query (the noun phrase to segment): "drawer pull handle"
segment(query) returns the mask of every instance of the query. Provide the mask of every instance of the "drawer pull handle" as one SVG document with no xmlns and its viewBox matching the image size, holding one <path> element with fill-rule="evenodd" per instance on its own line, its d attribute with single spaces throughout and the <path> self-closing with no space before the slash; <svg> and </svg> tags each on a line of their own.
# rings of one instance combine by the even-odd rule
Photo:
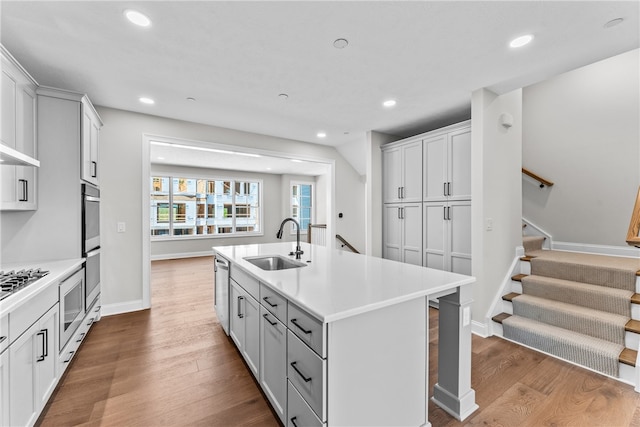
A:
<svg viewBox="0 0 640 427">
<path fill-rule="evenodd" d="M 305 329 L 296 322 L 297 319 L 291 319 L 291 322 L 299 329 L 306 334 L 311 334 L 312 332 L 311 330 L 307 330 Z"/>
<path fill-rule="evenodd" d="M 245 315 L 241 313 L 241 303 L 244 298 L 243 296 L 238 296 L 237 299 L 237 314 L 238 318 L 243 318 L 244 316 Z"/>
<path fill-rule="evenodd" d="M 0 337 L 0 343 L 4 342 L 7 338 L 7 336 L 4 336 Z"/>
<path fill-rule="evenodd" d="M 277 307 L 278 305 L 279 304 L 274 304 L 269 301 L 269 297 L 267 296 L 265 297 L 263 297 L 263 299 L 269 306 L 273 307 Z"/>
<path fill-rule="evenodd" d="M 46 357 L 46 353 L 45 355 L 47 345 L 46 340 L 47 340 L 46 335 L 46 330 L 42 330 L 35 335 L 37 336 L 41 336 L 42 338 L 42 351 L 41 355 L 35 360 L 38 362 L 44 361 Z"/>
<path fill-rule="evenodd" d="M 69 354 L 69 356 L 66 361 L 65 359 L 63 363 L 68 363 L 72 358 L 75 352 L 76 351 L 71 351 Z"/>
<path fill-rule="evenodd" d="M 264 314 L 263 315 L 263 316 L 267 322 L 273 326 L 276 326 L 277 324 L 277 322 L 271 322 L 268 317 L 268 314 L 266 313 Z"/>
<path fill-rule="evenodd" d="M 290 420 L 294 427 L 298 427 L 295 421 L 298 418 L 294 416 L 294 418 L 293 416 Z"/>
<path fill-rule="evenodd" d="M 88 321 L 87 326 L 91 326 L 94 322 L 95 318 L 90 318 L 89 323 Z"/>
<path fill-rule="evenodd" d="M 84 331 L 83 334 L 82 332 L 76 342 L 81 342 L 83 339 L 85 335 Z"/>
<path fill-rule="evenodd" d="M 291 362 L 290 364 L 292 367 L 301 378 L 306 382 L 309 382 L 313 379 L 310 377 L 305 377 L 302 373 L 296 366 L 297 362 Z"/>
</svg>

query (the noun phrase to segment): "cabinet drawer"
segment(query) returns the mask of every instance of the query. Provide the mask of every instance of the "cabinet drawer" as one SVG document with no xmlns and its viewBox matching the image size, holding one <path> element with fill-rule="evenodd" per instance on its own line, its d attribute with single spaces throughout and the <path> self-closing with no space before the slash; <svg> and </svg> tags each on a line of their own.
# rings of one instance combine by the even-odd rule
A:
<svg viewBox="0 0 640 427">
<path fill-rule="evenodd" d="M 12 341 L 14 341 L 53 306 L 58 302 L 58 284 L 52 283 L 37 295 L 33 297 L 27 302 L 11 312 L 9 322 L 9 335 Z"/>
<path fill-rule="evenodd" d="M 260 286 L 260 303 L 272 314 L 282 322 L 287 322 L 287 300 L 283 297 L 265 285 L 261 283 Z"/>
<path fill-rule="evenodd" d="M 250 294 L 254 299 L 259 300 L 260 290 L 259 283 L 257 279 L 256 279 L 234 264 L 231 264 L 230 269 L 230 277 Z"/>
<path fill-rule="evenodd" d="M 295 333 L 300 339 L 308 345 L 318 354 L 322 357 L 325 358 L 324 343 L 324 330 L 322 322 L 321 322 L 290 302 L 288 305 L 288 320 L 287 324 L 289 329 Z"/>
<path fill-rule="evenodd" d="M 288 382 L 287 410 L 288 414 L 286 423 L 287 427 L 321 427 L 323 424 L 318 418 L 313 411 L 298 392 L 292 384 Z"/>
<path fill-rule="evenodd" d="M 287 354 L 287 376 L 289 381 L 293 384 L 300 394 L 322 421 L 326 420 L 324 393 L 324 381 L 326 374 L 326 361 L 322 359 L 316 354 L 289 330 L 287 340 L 288 347 Z"/>
<path fill-rule="evenodd" d="M 9 328 L 9 315 L 7 314 L 0 318 L 0 353 L 6 348 L 8 347 L 10 341 Z"/>
</svg>

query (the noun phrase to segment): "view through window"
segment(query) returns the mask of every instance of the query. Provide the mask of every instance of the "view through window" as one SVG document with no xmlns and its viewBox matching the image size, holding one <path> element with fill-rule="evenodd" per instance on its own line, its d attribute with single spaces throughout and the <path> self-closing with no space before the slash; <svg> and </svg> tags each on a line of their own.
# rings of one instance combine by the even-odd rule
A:
<svg viewBox="0 0 640 427">
<path fill-rule="evenodd" d="M 292 183 L 291 188 L 291 216 L 299 222 L 301 233 L 306 233 L 308 229 L 309 224 L 311 224 L 313 219 L 313 184 L 309 183 Z M 295 232 L 295 227 L 292 226 L 292 233 Z"/>
<path fill-rule="evenodd" d="M 232 179 L 181 178 L 166 176 L 155 176 L 151 178 L 150 198 L 151 237 L 206 236 L 212 237 L 219 236 L 229 237 L 236 235 L 256 234 L 261 232 L 261 180 L 247 181 Z"/>
</svg>

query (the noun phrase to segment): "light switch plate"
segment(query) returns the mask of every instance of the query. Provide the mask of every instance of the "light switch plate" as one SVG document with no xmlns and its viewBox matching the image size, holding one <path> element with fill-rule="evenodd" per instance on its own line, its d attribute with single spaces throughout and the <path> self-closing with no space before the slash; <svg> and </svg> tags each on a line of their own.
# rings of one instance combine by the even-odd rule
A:
<svg viewBox="0 0 640 427">
<path fill-rule="evenodd" d="M 126 226 L 125 222 L 118 222 L 117 225 L 117 231 L 118 233 L 122 233 L 126 231 Z"/>
</svg>

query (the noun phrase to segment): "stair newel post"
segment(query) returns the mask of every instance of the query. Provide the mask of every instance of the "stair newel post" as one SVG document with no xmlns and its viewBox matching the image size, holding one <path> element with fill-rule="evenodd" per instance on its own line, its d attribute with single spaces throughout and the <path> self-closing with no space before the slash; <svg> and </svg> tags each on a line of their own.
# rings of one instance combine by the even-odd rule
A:
<svg viewBox="0 0 640 427">
<path fill-rule="evenodd" d="M 471 285 L 464 285 L 457 288 L 456 292 L 439 298 L 438 367 L 438 382 L 434 388 L 433 401 L 451 415 L 461 421 L 465 419 L 479 407 L 475 402 L 475 392 L 471 387 L 471 316 L 472 290 Z"/>
</svg>

